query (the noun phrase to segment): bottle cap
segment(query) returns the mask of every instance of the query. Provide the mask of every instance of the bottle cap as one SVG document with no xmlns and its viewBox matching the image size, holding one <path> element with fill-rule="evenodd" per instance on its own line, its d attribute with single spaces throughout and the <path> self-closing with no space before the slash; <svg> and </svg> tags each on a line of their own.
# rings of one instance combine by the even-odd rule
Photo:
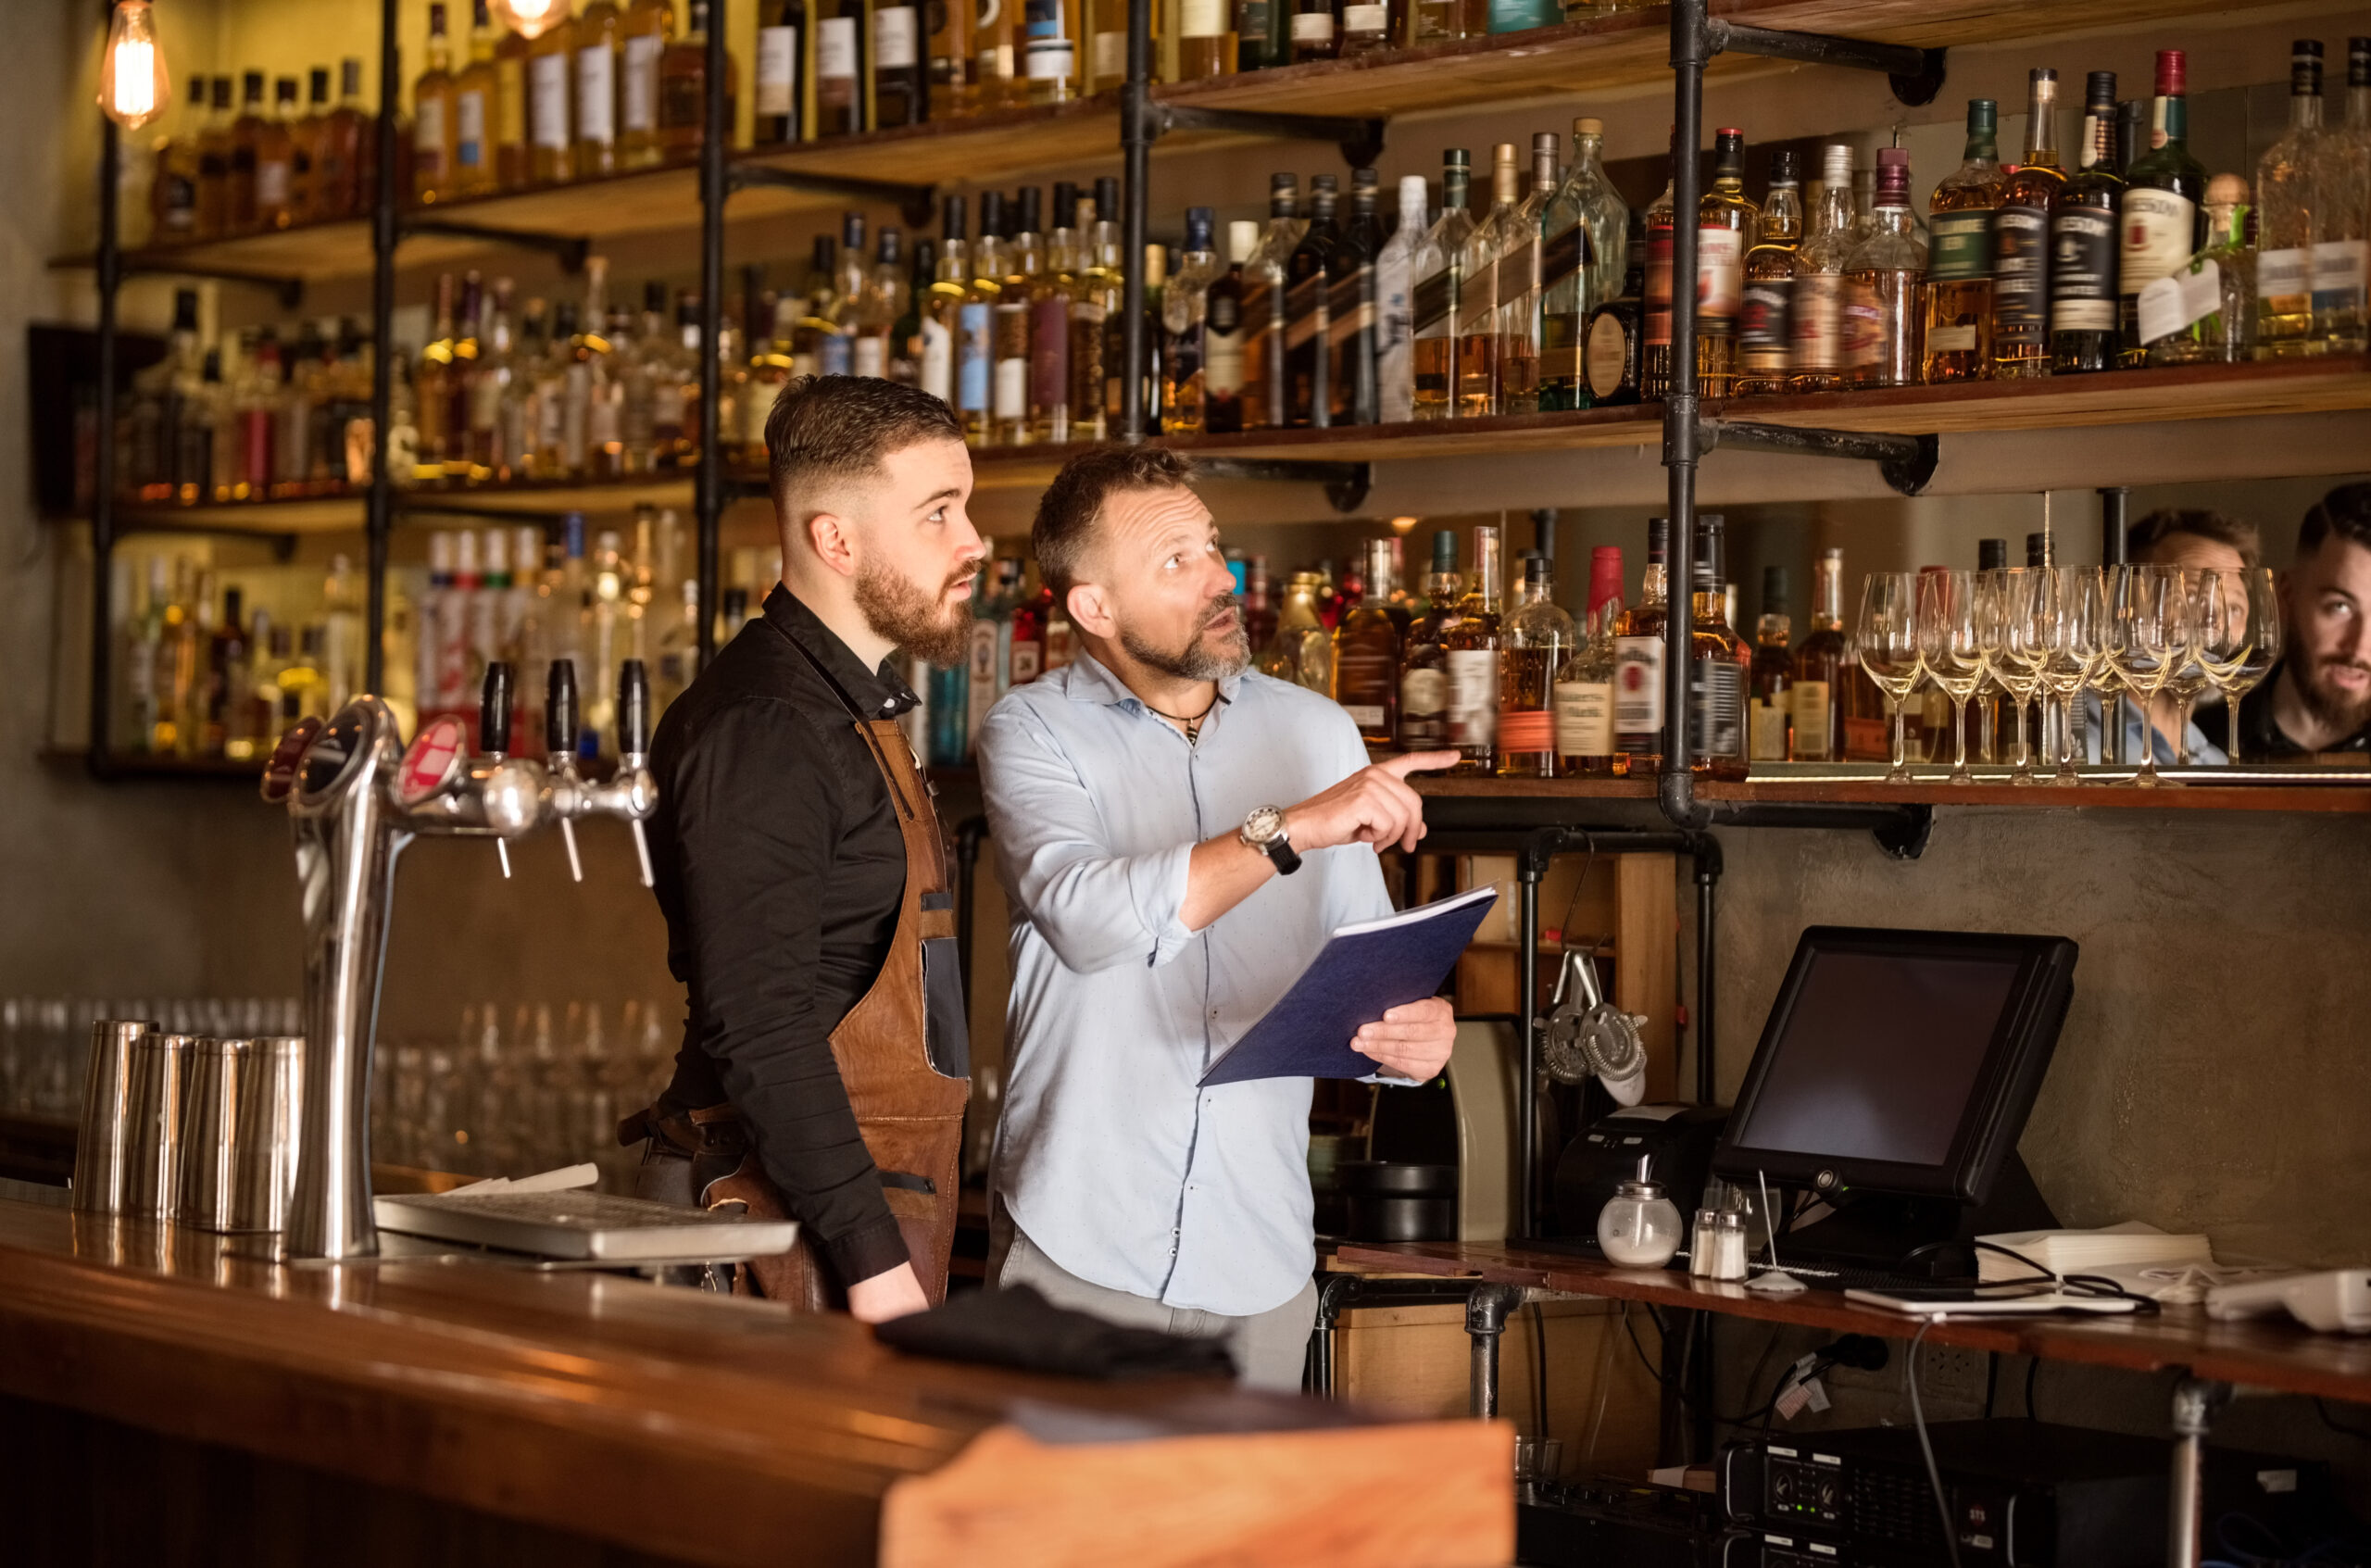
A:
<svg viewBox="0 0 2371 1568">
<path fill-rule="evenodd" d="M 1984 539 L 1979 541 L 1978 557 L 1978 570 L 1998 570 L 2007 567 L 2007 541 L 2003 539 Z"/>
<path fill-rule="evenodd" d="M 1231 263 L 1239 265 L 1247 261 L 1259 245 L 1262 229 L 1256 220 L 1231 220 L 1228 226 L 1229 258 Z"/>
<path fill-rule="evenodd" d="M 1374 190 L 1379 185 L 1379 175 L 1374 168 L 1361 168 L 1352 170 L 1351 180 L 1354 190 Z"/>
<path fill-rule="evenodd" d="M 960 195 L 949 195 L 942 203 L 942 234 L 944 239 L 950 241 L 960 241 L 966 238 L 966 199 Z"/>
<path fill-rule="evenodd" d="M 1550 581 L 1550 564 L 1547 558 L 1536 551 L 1525 551 L 1524 555 L 1524 578 L 1526 585 L 1545 589 Z"/>
<path fill-rule="evenodd" d="M 1852 173 L 1853 150 L 1849 144 L 1830 143 L 1822 147 L 1822 175 L 1824 182 L 1832 190 L 1849 186 Z"/>
<path fill-rule="evenodd" d="M 1971 137 L 1996 135 L 1998 127 L 1998 102 L 1988 98 L 1971 98 L 1967 106 L 1966 131 Z"/>
<path fill-rule="evenodd" d="M 1763 614 L 1767 615 L 1785 615 L 1789 613 L 1790 597 L 1788 569 L 1783 565 L 1771 565 L 1764 568 L 1762 601 Z"/>
<path fill-rule="evenodd" d="M 2155 56 L 2155 94 L 2159 96 L 2177 96 L 2186 94 L 2186 54 L 2181 49 L 2158 50 Z"/>
<path fill-rule="evenodd" d="M 1471 160 L 1469 151 L 1461 148 L 1452 148 L 1444 150 L 1443 158 L 1445 169 L 1459 170 L 1470 169 Z"/>
<path fill-rule="evenodd" d="M 1620 602 L 1624 592 L 1624 567 L 1620 546 L 1599 546 L 1592 548 L 1590 582 L 1587 608 L 1593 615 L 1607 602 Z"/>
<path fill-rule="evenodd" d="M 1018 192 L 1019 233 L 1042 233 L 1042 190 L 1035 186 L 1024 186 Z M 861 237 L 859 229 L 858 244 Z"/>
<path fill-rule="evenodd" d="M 2087 107 L 2096 108 L 2104 107 L 2112 108 L 2116 101 L 2117 79 L 2114 71 L 2090 71 L 2087 77 Z"/>
<path fill-rule="evenodd" d="M 1618 1195 L 1625 1198 L 1653 1200 L 1663 1197 L 1663 1188 L 1651 1178 L 1651 1156 L 1642 1155 L 1638 1160 L 1635 1177 L 1619 1184 Z"/>
<path fill-rule="evenodd" d="M 1576 117 L 1573 122 L 1573 132 L 1578 135 L 1589 135 L 1601 137 L 1603 133 L 1602 120 L 1595 117 Z"/>
<path fill-rule="evenodd" d="M 1399 202 L 1403 220 L 1411 216 L 1420 223 L 1429 206 L 1429 183 L 1425 177 L 1419 175 L 1402 176 L 1399 183 Z"/>
<path fill-rule="evenodd" d="M 1005 212 L 1005 198 L 1000 192 L 987 191 L 980 194 L 980 233 L 983 238 L 1001 237 Z M 950 198 L 951 203 L 961 198 Z"/>
<path fill-rule="evenodd" d="M 1120 209 L 1120 183 L 1117 177 L 1106 175 L 1095 178 L 1093 191 L 1093 198 L 1098 220 L 1117 221 Z"/>
<path fill-rule="evenodd" d="M 2250 199 L 2250 183 L 2246 177 L 2232 173 L 2220 173 L 2210 178 L 2205 190 L 2204 202 L 2211 207 L 2218 206 L 2234 207 L 2248 205 Z"/>
<path fill-rule="evenodd" d="M 1054 227 L 1067 229 L 1075 227 L 1080 193 L 1076 182 L 1068 181 L 1057 181 L 1052 186 Z"/>
<path fill-rule="evenodd" d="M 1668 517 L 1653 517 L 1649 520 L 1649 558 L 1650 565 L 1662 565 L 1667 562 L 1670 533 L 1670 522 Z"/>
<path fill-rule="evenodd" d="M 1458 569 L 1458 550 L 1454 530 L 1436 530 L 1433 538 L 1433 571 L 1437 573 L 1455 572 Z"/>
<path fill-rule="evenodd" d="M 1770 172 L 1770 184 L 1774 187 L 1798 184 L 1800 181 L 1800 155 L 1792 149 L 1781 149 L 1772 154 Z"/>
<path fill-rule="evenodd" d="M 1188 208 L 1186 214 L 1186 248 L 1190 251 L 1207 251 L 1211 249 L 1214 220 L 1213 208 L 1201 207 Z"/>
</svg>

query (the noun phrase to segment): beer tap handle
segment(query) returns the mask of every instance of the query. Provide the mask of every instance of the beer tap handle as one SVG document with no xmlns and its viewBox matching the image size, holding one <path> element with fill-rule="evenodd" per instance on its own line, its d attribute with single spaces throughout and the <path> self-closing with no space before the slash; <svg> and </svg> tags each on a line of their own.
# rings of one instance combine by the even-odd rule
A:
<svg viewBox="0 0 2371 1568">
<path fill-rule="evenodd" d="M 480 726 L 481 747 L 493 761 L 501 761 L 509 750 L 512 710 L 512 667 L 506 661 L 489 661 L 481 696 Z M 496 845 L 503 876 L 508 880 L 513 873 L 506 841 L 497 835 Z"/>
<path fill-rule="evenodd" d="M 650 736 L 650 692 L 646 666 L 641 659 L 624 659 L 619 674 L 617 708 L 618 735 L 621 768 L 631 772 L 643 767 L 648 750 Z M 628 823 L 636 847 L 642 885 L 654 886 L 654 874 L 644 823 L 637 818 L 629 817 Z"/>
<path fill-rule="evenodd" d="M 575 740 L 577 730 L 577 687 L 572 659 L 561 659 L 552 661 L 547 686 L 546 715 L 546 745 L 554 778 L 573 778 Z M 581 859 L 570 816 L 563 812 L 558 822 L 570 861 L 572 881 L 583 882 Z"/>
</svg>

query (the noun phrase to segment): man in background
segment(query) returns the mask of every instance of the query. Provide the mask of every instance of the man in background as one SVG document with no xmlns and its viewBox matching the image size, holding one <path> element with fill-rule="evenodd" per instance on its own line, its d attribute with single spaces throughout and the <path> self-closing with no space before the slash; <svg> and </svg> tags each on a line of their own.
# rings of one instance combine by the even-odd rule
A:
<svg viewBox="0 0 2371 1568">
<path fill-rule="evenodd" d="M 2306 513 L 2299 531 L 2295 558 L 2278 580 L 2284 631 L 2283 657 L 2264 682 L 2242 700 L 2237 719 L 2237 756 L 2247 760 L 2302 760 L 2321 753 L 2360 753 L 2371 748 L 2371 637 L 2365 634 L 2365 617 L 2371 612 L 2371 482 L 2335 487 Z M 2206 733 L 2213 741 L 2225 739 L 2225 714 L 2210 714 Z"/>
</svg>

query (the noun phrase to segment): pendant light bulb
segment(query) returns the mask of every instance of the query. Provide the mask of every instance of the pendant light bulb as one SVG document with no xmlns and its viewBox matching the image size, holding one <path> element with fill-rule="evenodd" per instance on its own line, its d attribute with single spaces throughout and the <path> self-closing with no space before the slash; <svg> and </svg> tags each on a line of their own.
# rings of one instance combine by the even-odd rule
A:
<svg viewBox="0 0 2371 1568">
<path fill-rule="evenodd" d="M 490 0 L 489 10 L 493 20 L 532 41 L 566 18 L 569 10 L 568 0 Z"/>
<path fill-rule="evenodd" d="M 135 130 L 155 120 L 169 104 L 170 85 L 164 55 L 157 39 L 151 0 L 118 0 L 114 6 L 102 66 L 98 101 L 104 112 L 125 130 Z"/>
</svg>

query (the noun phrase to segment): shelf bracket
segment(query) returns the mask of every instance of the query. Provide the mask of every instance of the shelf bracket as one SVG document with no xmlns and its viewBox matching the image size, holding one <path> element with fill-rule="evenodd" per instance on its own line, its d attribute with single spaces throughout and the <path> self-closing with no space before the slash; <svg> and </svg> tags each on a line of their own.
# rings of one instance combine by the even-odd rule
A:
<svg viewBox="0 0 2371 1568">
<path fill-rule="evenodd" d="M 1251 110 L 1221 109 L 1147 100 L 1143 108 L 1151 140 L 1174 131 L 1196 130 L 1229 132 L 1271 138 L 1336 142 L 1346 162 L 1352 168 L 1370 167 L 1381 157 L 1386 121 L 1381 118 L 1358 119 Z"/>
<path fill-rule="evenodd" d="M 1714 19 L 1705 22 L 1704 34 L 1707 55 L 1726 52 L 1884 72 L 1889 76 L 1895 96 L 1904 106 L 1916 107 L 1933 102 L 1943 85 L 1946 71 L 1945 50 L 1881 44 L 1833 35 L 1775 30 Z"/>
<path fill-rule="evenodd" d="M 1939 460 L 1938 436 L 1844 431 L 1814 427 L 1705 420 L 1700 424 L 1700 450 L 1709 452 L 1723 445 L 1808 456 L 1875 461 L 1886 483 L 1901 495 L 1917 496 L 1933 478 Z"/>
<path fill-rule="evenodd" d="M 929 224 L 935 209 L 936 187 L 809 172 L 759 164 L 735 164 L 725 174 L 728 194 L 757 185 L 836 195 L 865 202 L 896 206 L 908 222 L 919 228 Z"/>
<path fill-rule="evenodd" d="M 398 238 L 427 234 L 462 238 L 545 252 L 557 257 L 563 271 L 571 274 L 579 273 L 591 248 L 589 238 L 470 223 L 451 219 L 408 214 L 398 220 Z"/>
<path fill-rule="evenodd" d="M 1309 483 L 1323 485 L 1330 504 L 1337 513 L 1350 514 L 1363 503 L 1372 489 L 1373 465 L 1367 462 L 1245 458 L 1221 457 L 1197 458 L 1193 463 L 1199 477 L 1261 483 Z"/>
<path fill-rule="evenodd" d="M 254 273 L 237 270 L 178 263 L 166 259 L 154 259 L 126 257 L 120 263 L 120 274 L 175 275 L 231 282 L 272 292 L 283 309 L 295 309 L 301 303 L 307 287 L 302 277 Z"/>
</svg>

